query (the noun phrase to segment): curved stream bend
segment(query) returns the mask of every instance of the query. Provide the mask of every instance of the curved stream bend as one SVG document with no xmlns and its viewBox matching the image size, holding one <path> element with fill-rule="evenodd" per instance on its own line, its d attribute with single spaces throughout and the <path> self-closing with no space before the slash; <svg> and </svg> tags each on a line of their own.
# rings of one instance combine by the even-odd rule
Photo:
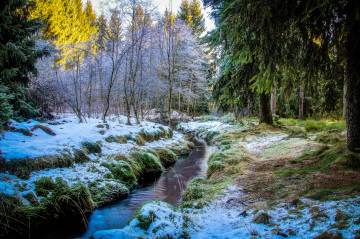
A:
<svg viewBox="0 0 360 239">
<path fill-rule="evenodd" d="M 163 172 L 159 178 L 147 185 L 143 185 L 133 190 L 127 199 L 122 200 L 115 204 L 97 209 L 92 214 L 89 219 L 89 226 L 86 232 L 82 236 L 81 238 L 88 238 L 95 232 L 99 230 L 118 229 L 124 227 L 131 218 L 138 207 L 144 202 L 148 200 L 157 199 L 167 202 L 175 206 L 179 205 L 181 198 L 181 194 L 190 179 L 203 173 L 206 165 L 206 159 L 205 155 L 206 151 L 206 144 L 199 140 L 195 140 L 195 147 L 191 152 L 187 158 L 181 158 L 176 162 L 174 166 L 167 169 Z"/>
</svg>

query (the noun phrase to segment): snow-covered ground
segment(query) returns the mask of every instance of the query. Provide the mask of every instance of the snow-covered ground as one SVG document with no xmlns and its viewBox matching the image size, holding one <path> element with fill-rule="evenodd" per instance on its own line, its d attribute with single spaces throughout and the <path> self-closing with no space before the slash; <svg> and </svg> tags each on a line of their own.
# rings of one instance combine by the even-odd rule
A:
<svg viewBox="0 0 360 239">
<path fill-rule="evenodd" d="M 181 235 L 186 235 L 190 238 L 297 238 L 313 238 L 324 232 L 328 232 L 337 231 L 341 232 L 344 238 L 355 238 L 355 232 L 360 229 L 360 224 L 355 222 L 360 218 L 360 197 L 339 201 L 328 201 L 324 202 L 305 199 L 300 199 L 296 206 L 289 203 L 285 203 L 279 204 L 268 210 L 259 209 L 263 205 L 267 203 L 255 200 L 248 200 L 245 192 L 239 187 L 235 185 L 230 185 L 228 189 L 224 190 L 222 195 L 208 205 L 201 209 L 186 209 L 182 211 L 175 209 L 164 203 L 155 202 L 151 202 L 147 204 L 140 209 L 140 216 L 151 218 L 147 228 L 142 227 L 137 216 L 128 225 L 122 229 L 95 232 L 94 239 L 122 238 L 162 238 L 166 237 L 173 238 L 177 238 Z M 350 226 L 346 229 L 340 230 L 336 229 L 336 225 L 342 222 L 341 214 Z M 260 223 L 255 219 L 264 214 L 268 215 L 268 222 Z"/>
<path fill-rule="evenodd" d="M 145 121 L 138 125 L 126 125 L 126 118 L 109 118 L 108 123 L 104 124 L 100 119 L 87 119 L 86 123 L 79 124 L 76 116 L 72 114 L 68 114 L 61 118 L 48 123 L 41 123 L 31 120 L 21 123 L 19 123 L 13 120 L 11 126 L 18 129 L 26 129 L 30 130 L 36 125 L 40 124 L 48 127 L 54 131 L 55 136 L 49 135 L 39 128 L 33 131 L 33 136 L 26 136 L 19 132 L 7 132 L 2 136 L 0 136 L 0 145 L 1 157 L 7 159 L 28 157 L 33 158 L 46 155 L 53 155 L 61 152 L 66 149 L 81 148 L 81 142 L 93 142 L 102 141 L 102 152 L 104 156 L 112 153 L 121 152 L 125 153 L 130 148 L 129 145 L 137 145 L 133 141 L 128 144 L 108 143 L 104 140 L 109 136 L 118 136 L 135 135 L 142 130 L 149 132 L 160 131 L 160 126 L 168 130 L 168 127 L 154 123 Z M 178 140 L 183 136 L 175 132 L 173 140 Z M 164 142 L 153 142 L 151 146 L 158 144 L 162 144 Z"/>
<path fill-rule="evenodd" d="M 176 209 L 162 202 L 150 202 L 139 209 L 139 213 L 123 229 L 99 231 L 94 234 L 94 239 L 123 238 L 177 238 L 181 237 L 190 238 L 293 238 L 313 238 L 325 233 L 341 233 L 344 238 L 359 238 L 360 232 L 360 196 L 344 199 L 340 201 L 319 201 L 302 198 L 273 206 L 269 207 L 266 201 L 254 198 L 250 195 L 239 185 L 230 184 L 227 188 L 218 194 L 214 199 L 201 209 L 188 208 L 182 209 Z M 274 147 L 278 147 L 284 144 L 294 144 L 298 143 L 304 146 L 308 141 L 296 138 L 287 138 L 288 134 L 280 133 L 274 133 L 254 136 L 249 135 L 232 146 L 243 148 L 250 153 L 258 156 L 260 160 L 266 160 L 261 153 Z M 179 124 L 179 128 L 186 131 L 201 131 L 205 130 L 216 131 L 224 129 L 230 126 L 221 123 L 215 122 L 192 122 Z M 147 224 L 142 224 L 145 217 Z M 327 239 L 330 234 L 322 236 Z"/>
<path fill-rule="evenodd" d="M 197 121 L 193 121 L 191 122 L 187 122 L 181 123 L 176 127 L 179 129 L 186 131 L 218 131 L 232 126 L 233 125 L 227 124 L 225 124 L 219 121 L 209 121 L 205 122 Z"/>
<path fill-rule="evenodd" d="M 110 173 L 109 169 L 100 164 L 109 160 L 107 156 L 120 153 L 126 155 L 136 148 L 146 149 L 160 146 L 165 148 L 169 146 L 185 146 L 188 142 L 181 133 L 174 132 L 172 138 L 164 138 L 150 142 L 146 142 L 144 146 L 139 146 L 132 140 L 128 140 L 127 143 L 122 144 L 114 142 L 106 142 L 105 139 L 110 136 L 120 136 L 131 135 L 135 137 L 140 131 L 151 132 L 161 131 L 161 129 L 170 130 L 167 126 L 145 121 L 138 125 L 126 125 L 126 118 L 113 118 L 109 117 L 108 123 L 104 124 L 100 119 L 87 119 L 86 123 L 79 123 L 75 115 L 71 114 L 67 114 L 51 122 L 45 123 L 40 123 L 33 120 L 20 123 L 13 120 L 11 126 L 16 129 L 25 129 L 32 132 L 33 136 L 26 136 L 19 132 L 5 132 L 5 134 L 0 136 L 0 147 L 1 157 L 8 161 L 17 158 L 36 158 L 41 156 L 58 154 L 66 151 L 70 152 L 75 148 L 80 149 L 83 142 L 100 142 L 101 146 L 101 154 L 90 154 L 91 161 L 80 164 L 74 163 L 72 167 L 58 168 L 54 168 L 45 170 L 33 171 L 30 175 L 29 179 L 21 179 L 6 172 L 0 173 L 0 193 L 15 194 L 22 196 L 34 191 L 35 183 L 38 179 L 44 176 L 54 178 L 61 177 L 71 186 L 79 182 L 87 184 L 96 181 L 97 187 L 101 187 L 112 181 L 105 179 L 105 175 Z M 46 133 L 40 128 L 31 131 L 35 125 L 42 125 L 51 129 L 56 135 L 51 135 Z M 23 202 L 28 203 L 25 198 Z"/>
</svg>

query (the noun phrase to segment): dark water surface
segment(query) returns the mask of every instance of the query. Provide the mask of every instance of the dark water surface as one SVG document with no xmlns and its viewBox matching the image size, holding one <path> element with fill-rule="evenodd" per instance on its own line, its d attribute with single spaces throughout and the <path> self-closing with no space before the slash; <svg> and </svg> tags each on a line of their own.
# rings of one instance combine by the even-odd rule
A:
<svg viewBox="0 0 360 239">
<path fill-rule="evenodd" d="M 189 155 L 190 156 L 181 158 L 176 162 L 174 166 L 169 168 L 156 179 L 148 184 L 134 189 L 130 194 L 128 198 L 120 201 L 114 204 L 97 209 L 92 213 L 88 219 L 89 225 L 85 232 L 78 224 L 68 225 L 56 230 L 52 230 L 52 232 L 44 233 L 46 236 L 37 238 L 48 239 L 65 239 L 82 238 L 87 239 L 95 232 L 99 230 L 118 229 L 124 227 L 134 214 L 136 209 L 144 202 L 148 200 L 157 199 L 167 202 L 175 206 L 179 205 L 181 198 L 181 194 L 190 179 L 205 172 L 206 162 L 206 148 L 205 143 L 199 141 L 195 141 L 195 147 Z"/>
</svg>

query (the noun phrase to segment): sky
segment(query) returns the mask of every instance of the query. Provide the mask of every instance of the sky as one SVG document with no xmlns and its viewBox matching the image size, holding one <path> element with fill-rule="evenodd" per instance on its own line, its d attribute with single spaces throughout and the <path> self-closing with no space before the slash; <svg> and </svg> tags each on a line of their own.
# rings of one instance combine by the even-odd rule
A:
<svg viewBox="0 0 360 239">
<path fill-rule="evenodd" d="M 162 13 L 164 12 L 166 8 L 170 9 L 170 2 L 172 2 L 172 6 L 173 12 L 178 12 L 182 0 L 152 0 L 154 4 L 158 6 L 159 12 Z M 107 0 L 90 0 L 98 16 L 101 12 L 105 11 L 104 6 L 105 8 Z M 203 12 L 205 19 L 206 29 L 207 31 L 211 30 L 215 28 L 213 21 L 209 18 L 210 9 L 209 9 L 204 10 L 203 8 Z M 83 0 L 84 3 L 87 0 Z M 202 1 L 200 0 L 201 5 Z"/>
</svg>

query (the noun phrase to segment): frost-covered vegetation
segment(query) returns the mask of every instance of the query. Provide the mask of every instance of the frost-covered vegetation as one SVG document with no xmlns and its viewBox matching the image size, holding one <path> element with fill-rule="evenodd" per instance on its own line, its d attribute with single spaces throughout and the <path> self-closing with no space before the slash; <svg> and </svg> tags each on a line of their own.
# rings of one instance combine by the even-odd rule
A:
<svg viewBox="0 0 360 239">
<path fill-rule="evenodd" d="M 115 238 L 123 236 L 138 238 L 170 237 L 177 238 L 181 235 L 190 238 L 284 238 L 358 238 L 360 234 L 360 202 L 358 178 L 360 174 L 360 155 L 346 151 L 343 122 L 338 122 L 285 120 L 281 118 L 275 126 L 246 124 L 242 125 L 227 125 L 220 123 L 205 121 L 182 123 L 178 127 L 184 130 L 194 131 L 198 135 L 202 135 L 204 128 L 211 132 L 211 126 L 216 126 L 217 135 L 210 139 L 209 143 L 217 146 L 218 151 L 211 154 L 208 160 L 208 167 L 206 176 L 197 177 L 190 181 L 182 196 L 182 202 L 177 210 L 165 204 L 150 201 L 138 209 L 137 213 L 125 228 L 116 230 L 100 231 L 94 234 L 94 238 Z M 302 134 L 294 134 L 294 127 Z M 158 230 L 159 225 L 163 225 L 162 230 Z"/>
<path fill-rule="evenodd" d="M 126 118 L 115 118 L 104 125 L 96 119 L 89 119 L 87 124 L 79 124 L 75 115 L 67 115 L 56 120 L 43 123 L 32 120 L 20 123 L 13 120 L 11 126 L 12 130 L 4 133 L 1 137 L 0 193 L 3 203 L 1 207 L 0 219 L 2 227 L 1 235 L 5 237 L 25 235 L 39 226 L 71 217 L 75 219 L 80 217 L 86 224 L 86 216 L 97 207 L 111 203 L 127 196 L 132 188 L 145 179 L 158 175 L 167 167 L 175 163 L 179 155 L 188 154 L 192 145 L 182 134 L 172 131 L 169 127 L 144 121 L 139 125 L 132 126 L 126 125 Z M 30 220 L 31 227 L 26 226 Z"/>
</svg>

